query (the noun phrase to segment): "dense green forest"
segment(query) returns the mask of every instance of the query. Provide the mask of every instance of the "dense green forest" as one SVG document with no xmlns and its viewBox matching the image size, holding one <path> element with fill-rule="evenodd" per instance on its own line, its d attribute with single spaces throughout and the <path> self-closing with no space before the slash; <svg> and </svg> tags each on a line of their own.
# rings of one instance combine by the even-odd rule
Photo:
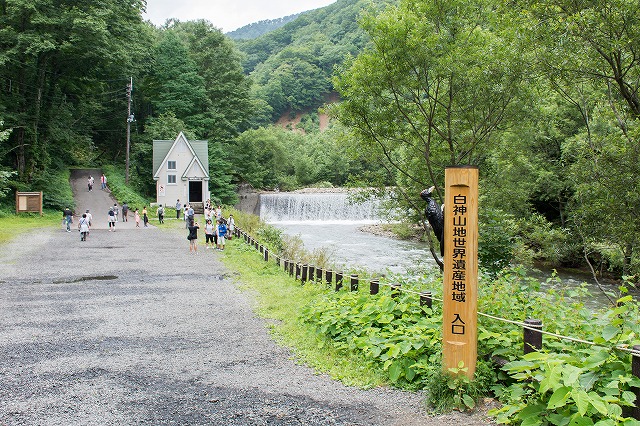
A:
<svg viewBox="0 0 640 426">
<path fill-rule="evenodd" d="M 434 184 L 441 195 L 445 165 L 477 164 L 481 175 L 481 244 L 484 267 L 498 267 L 511 260 L 549 262 L 555 265 L 585 265 L 620 276 L 640 273 L 637 236 L 640 226 L 639 166 L 640 4 L 627 0 L 581 3 L 560 0 L 533 0 L 517 4 L 492 0 L 454 1 L 443 4 L 422 0 L 340 0 L 325 8 L 307 12 L 283 26 L 254 39 L 234 41 L 205 21 L 186 22 L 170 21 L 159 29 L 141 19 L 145 1 L 78 2 L 45 0 L 0 0 L 0 149 L 2 153 L 0 180 L 6 210 L 16 189 L 44 190 L 47 206 L 58 209 L 62 203 L 55 188 L 70 167 L 124 165 L 128 90 L 133 100 L 131 187 L 151 195 L 151 140 L 174 138 L 183 129 L 188 137 L 210 140 L 211 189 L 220 202 L 235 202 L 235 184 L 247 182 L 258 188 L 293 189 L 304 185 L 362 186 L 382 192 L 392 187 L 390 207 L 411 223 L 421 220 L 419 191 Z M 287 121 L 303 112 L 302 122 L 283 127 L 272 125 L 278 120 Z M 320 131 L 323 112 L 332 116 L 330 128 Z M 329 97 L 340 101 L 322 106 Z"/>
</svg>

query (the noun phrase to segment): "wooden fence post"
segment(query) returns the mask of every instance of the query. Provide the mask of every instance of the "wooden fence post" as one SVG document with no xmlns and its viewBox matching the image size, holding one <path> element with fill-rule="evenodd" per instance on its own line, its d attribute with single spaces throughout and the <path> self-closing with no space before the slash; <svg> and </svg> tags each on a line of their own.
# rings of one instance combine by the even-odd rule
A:
<svg viewBox="0 0 640 426">
<path fill-rule="evenodd" d="M 308 267 L 308 271 L 307 278 L 308 276 L 308 281 L 314 281 L 315 277 L 315 266 L 313 265 L 309 265 Z"/>
<path fill-rule="evenodd" d="M 301 277 L 301 281 L 303 284 L 306 283 L 308 274 L 309 267 L 307 264 L 303 264 L 302 266 Z"/>
<path fill-rule="evenodd" d="M 300 264 L 298 263 L 290 262 L 289 265 L 289 272 L 290 276 L 294 276 L 294 266 L 295 268 L 295 280 L 296 278 L 297 280 L 301 273 Z"/>
<path fill-rule="evenodd" d="M 316 280 L 318 283 L 322 283 L 322 279 L 323 279 L 324 272 L 323 268 L 317 268 L 316 271 Z"/>
<path fill-rule="evenodd" d="M 398 297 L 401 293 L 401 284 L 393 284 L 389 287 L 391 287 L 391 297 L 394 298 Z"/>
<path fill-rule="evenodd" d="M 427 291 L 420 293 L 420 306 L 427 306 L 428 308 L 432 308 L 433 299 L 432 298 L 432 292 L 430 291 Z"/>
<path fill-rule="evenodd" d="M 358 276 L 357 274 L 352 274 L 350 277 L 350 289 L 353 293 L 353 291 L 357 291 L 359 287 L 359 283 Z"/>
<path fill-rule="evenodd" d="M 268 262 L 269 260 L 269 252 L 267 248 L 264 248 L 264 258 L 265 262 Z"/>
<path fill-rule="evenodd" d="M 542 321 L 537 319 L 526 319 L 524 322 L 527 327 L 523 329 L 524 351 L 524 355 L 532 352 L 538 351 L 542 349 L 542 335 L 541 331 L 543 326 Z"/>
<path fill-rule="evenodd" d="M 326 282 L 328 286 L 331 286 L 333 279 L 333 271 L 331 270 L 327 270 L 326 273 Z"/>
<path fill-rule="evenodd" d="M 343 282 L 343 273 L 341 272 L 337 272 L 336 275 L 336 281 L 335 290 L 336 292 L 340 290 L 342 288 Z"/>
<path fill-rule="evenodd" d="M 379 293 L 379 279 L 371 279 L 370 282 L 370 293 L 371 295 L 375 295 Z"/>
</svg>

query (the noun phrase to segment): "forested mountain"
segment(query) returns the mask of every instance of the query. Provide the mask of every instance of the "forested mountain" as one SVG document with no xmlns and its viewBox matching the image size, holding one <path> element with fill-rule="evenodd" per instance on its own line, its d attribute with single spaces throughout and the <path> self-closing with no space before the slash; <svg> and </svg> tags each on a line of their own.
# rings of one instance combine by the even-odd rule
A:
<svg viewBox="0 0 640 426">
<path fill-rule="evenodd" d="M 262 124 L 274 121 L 287 111 L 295 112 L 320 106 L 326 94 L 333 90 L 331 78 L 335 65 L 343 62 L 348 55 L 357 55 L 367 43 L 368 37 L 358 25 L 358 17 L 365 6 L 370 8 L 373 3 L 368 0 L 338 0 L 334 4 L 302 14 L 295 20 L 278 29 L 253 40 L 239 41 L 237 47 L 247 55 L 243 65 L 246 73 L 250 74 L 254 82 L 253 95 L 267 107 L 262 113 Z M 379 1 L 382 5 L 387 1 Z"/>
<path fill-rule="evenodd" d="M 281 27 L 294 20 L 302 14 L 298 13 L 280 18 L 260 21 L 246 25 L 235 30 L 224 34 L 234 40 L 245 40 L 254 39 Z"/>
</svg>

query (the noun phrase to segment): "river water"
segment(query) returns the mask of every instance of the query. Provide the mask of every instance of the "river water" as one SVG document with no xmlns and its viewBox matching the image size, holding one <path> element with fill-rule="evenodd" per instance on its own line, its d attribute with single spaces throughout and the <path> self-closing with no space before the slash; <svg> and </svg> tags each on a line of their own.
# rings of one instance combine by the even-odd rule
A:
<svg viewBox="0 0 640 426">
<path fill-rule="evenodd" d="M 283 230 L 287 235 L 299 235 L 308 250 L 325 249 L 334 261 L 336 268 L 346 270 L 362 270 L 379 275 L 389 272 L 408 275 L 431 268 L 438 269 L 426 243 L 398 240 L 376 235 L 358 230 L 364 225 L 381 223 L 377 204 L 373 202 L 356 205 L 350 203 L 347 194 L 341 193 L 304 194 L 300 193 L 279 193 L 275 194 L 262 194 L 260 198 L 260 217 L 265 221 Z M 586 283 L 593 297 L 583 302 L 588 306 L 595 307 L 604 305 L 609 302 L 590 277 L 566 272 L 558 272 L 560 282 L 546 283 L 552 272 L 536 270 L 531 274 L 542 283 L 542 287 L 569 288 Z M 609 285 L 610 291 L 616 291 L 615 286 Z"/>
</svg>

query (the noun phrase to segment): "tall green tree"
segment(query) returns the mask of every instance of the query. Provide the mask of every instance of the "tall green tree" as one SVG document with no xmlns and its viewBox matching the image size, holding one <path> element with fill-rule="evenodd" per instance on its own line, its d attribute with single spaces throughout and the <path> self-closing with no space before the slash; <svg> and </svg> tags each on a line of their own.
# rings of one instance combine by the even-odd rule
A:
<svg viewBox="0 0 640 426">
<path fill-rule="evenodd" d="M 154 68 L 150 79 L 153 92 L 150 94 L 151 103 L 158 115 L 172 113 L 179 119 L 185 122 L 189 129 L 195 133 L 198 138 L 202 138 L 213 124 L 212 120 L 207 115 L 210 105 L 209 99 L 207 96 L 204 78 L 198 73 L 197 66 L 190 56 L 188 48 L 173 30 L 165 30 L 156 48 Z"/>
<path fill-rule="evenodd" d="M 538 59 L 538 69 L 558 94 L 568 102 L 581 117 L 582 129 L 563 145 L 564 161 L 571 166 L 570 173 L 575 189 L 570 214 L 573 226 L 582 241 L 587 260 L 592 251 L 609 254 L 610 263 L 620 265 L 624 273 L 630 273 L 632 264 L 640 265 L 637 236 L 640 231 L 639 206 L 636 188 L 640 185 L 640 94 L 640 2 L 633 0 L 609 0 L 598 2 L 576 2 L 564 0 L 537 0 L 524 3 L 510 11 L 527 16 L 522 33 L 529 35 L 529 45 L 534 48 Z"/>
<path fill-rule="evenodd" d="M 46 172 L 48 167 L 67 162 L 84 161 L 82 153 L 92 149 L 94 142 L 106 152 L 114 152 L 123 138 L 126 119 L 125 77 L 136 70 L 135 59 L 145 48 L 147 31 L 140 15 L 146 3 L 142 0 L 133 0 L 125 4 L 116 0 L 106 0 L 99 3 L 89 2 L 42 0 L 5 0 L 0 3 L 0 80 L 3 94 L 0 98 L 0 106 L 8 126 L 14 129 L 7 141 L 2 143 L 3 159 L 17 170 L 21 181 L 32 181 Z"/>
<path fill-rule="evenodd" d="M 250 100 L 249 94 L 251 83 L 250 79 L 244 74 L 241 63 L 242 56 L 233 42 L 210 23 L 203 20 L 190 22 L 178 23 L 172 28 L 184 42 L 189 52 L 189 56 L 195 64 L 198 73 L 203 79 L 206 96 L 208 100 L 208 107 L 205 113 L 207 120 L 207 127 L 201 137 L 218 142 L 228 142 L 249 127 L 248 122 L 254 108 Z"/>
<path fill-rule="evenodd" d="M 517 111 L 515 107 L 525 64 L 511 34 L 500 31 L 492 3 L 480 0 L 443 2 L 428 0 L 401 0 L 398 5 L 389 5 L 383 10 L 372 10 L 365 14 L 361 22 L 373 45 L 341 69 L 333 82 L 344 99 L 334 110 L 337 117 L 350 130 L 351 140 L 357 150 L 378 163 L 394 180 L 377 182 L 381 185 L 393 184 L 397 189 L 393 195 L 399 205 L 409 210 L 414 217 L 418 216 L 422 206 L 418 194 L 425 187 L 435 185 L 441 195 L 445 166 L 466 164 L 480 165 L 492 146 L 500 141 L 503 128 L 511 123 Z"/>
</svg>

